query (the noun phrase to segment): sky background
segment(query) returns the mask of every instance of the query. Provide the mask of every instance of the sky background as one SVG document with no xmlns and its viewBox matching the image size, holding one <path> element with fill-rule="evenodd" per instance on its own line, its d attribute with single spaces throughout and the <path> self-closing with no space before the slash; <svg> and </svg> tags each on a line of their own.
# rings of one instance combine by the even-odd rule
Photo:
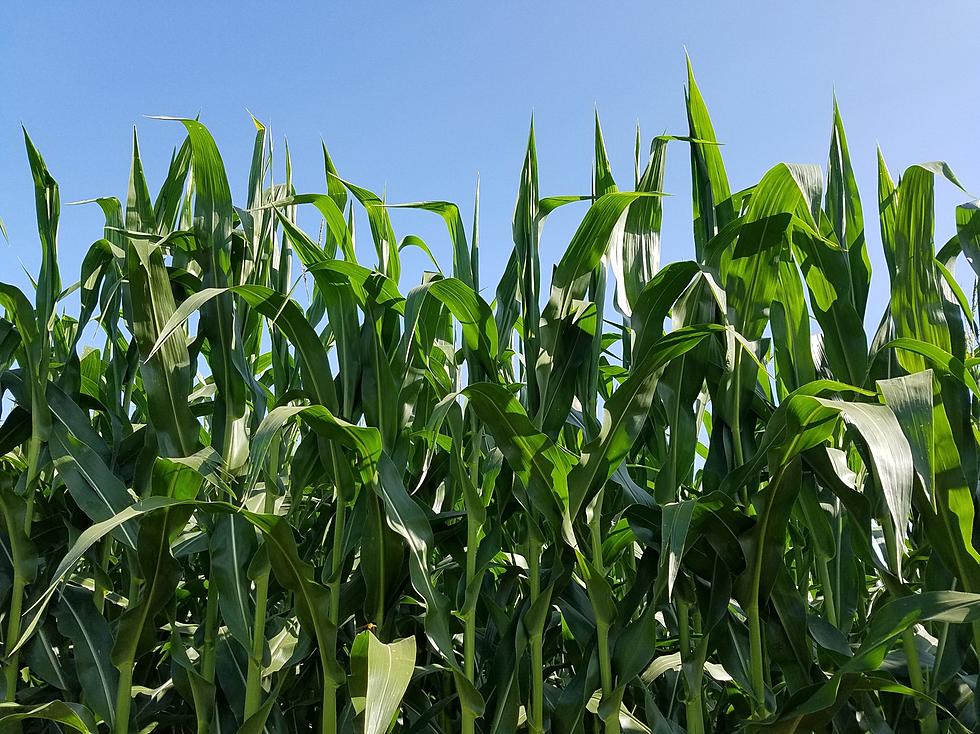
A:
<svg viewBox="0 0 980 734">
<path fill-rule="evenodd" d="M 529 120 L 535 115 L 542 195 L 589 193 L 593 155 L 593 109 L 599 110 L 616 180 L 625 188 L 632 186 L 634 125 L 641 124 L 644 146 L 659 133 L 685 134 L 685 47 L 711 112 L 734 190 L 754 184 L 769 167 L 781 161 L 826 164 L 834 92 L 839 100 L 863 199 L 875 279 L 868 321 L 877 324 L 887 291 L 875 212 L 875 144 L 880 144 L 894 176 L 914 162 L 946 159 L 969 191 L 980 191 L 980 96 L 974 91 L 980 65 L 975 32 L 975 2 L 674 2 L 354 2 L 236 3 L 171 1 L 166 3 L 6 2 L 0 15 L 0 212 L 10 243 L 0 243 L 0 279 L 26 287 L 40 264 L 32 187 L 20 126 L 26 126 L 60 186 L 62 203 L 107 195 L 126 196 L 133 125 L 139 130 L 143 160 L 154 194 L 183 131 L 177 123 L 145 119 L 146 115 L 200 116 L 219 143 L 237 203 L 244 195 L 254 130 L 246 109 L 290 141 L 298 192 L 325 191 L 320 142 L 325 141 L 342 176 L 399 202 L 438 198 L 457 201 L 469 223 L 476 175 L 481 175 L 481 276 L 488 302 L 512 246 L 511 221 Z M 668 150 L 663 261 L 693 257 L 688 151 L 681 143 Z M 59 241 L 64 285 L 72 283 L 85 250 L 102 232 L 102 212 L 90 206 L 63 206 Z M 394 211 L 395 233 L 422 235 L 445 265 L 451 263 L 449 240 L 441 221 L 430 212 Z M 557 261 L 585 210 L 580 205 L 565 207 L 550 218 L 542 240 L 543 273 Z M 970 197 L 943 181 L 937 183 L 937 240 L 941 243 L 954 233 L 953 206 Z M 418 258 L 407 261 L 401 290 L 414 285 L 424 264 Z M 371 265 L 368 228 L 359 226 L 359 250 Z M 316 233 L 315 219 L 300 220 Z"/>
</svg>

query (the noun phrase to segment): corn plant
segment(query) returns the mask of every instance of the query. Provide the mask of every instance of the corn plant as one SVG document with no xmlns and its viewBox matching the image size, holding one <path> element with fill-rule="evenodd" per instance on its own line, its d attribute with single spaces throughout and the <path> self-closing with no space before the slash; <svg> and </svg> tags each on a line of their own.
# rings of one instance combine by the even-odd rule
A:
<svg viewBox="0 0 980 734">
<path fill-rule="evenodd" d="M 297 192 L 289 156 L 258 120 L 246 196 L 236 207 L 214 138 L 199 120 L 163 120 L 184 136 L 158 189 L 147 183 L 135 136 L 127 196 L 96 198 L 106 223 L 68 286 L 58 267 L 59 186 L 25 131 L 42 256 L 34 297 L 0 283 L 0 395 L 0 608 L 3 643 L 0 730 L 11 732 L 400 732 L 424 734 L 755 732 L 966 732 L 978 726 L 976 691 L 980 645 L 980 554 L 977 543 L 978 397 L 976 285 L 965 291 L 953 274 L 960 254 L 980 274 L 980 208 L 972 202 L 956 208 L 957 236 L 936 244 L 934 186 L 961 186 L 945 163 L 914 165 L 895 181 L 880 154 L 875 206 L 887 270 L 876 283 L 890 294 L 883 314 L 867 314 L 871 279 L 865 216 L 836 102 L 827 167 L 777 164 L 751 187 L 733 191 L 705 102 L 689 70 L 685 99 L 689 129 L 645 143 L 637 129 L 633 182 L 616 184 L 597 118 L 591 192 L 542 196 L 533 125 L 520 174 L 509 260 L 492 293 L 480 280 L 479 193 L 469 214 L 446 200 L 395 205 L 344 178 L 324 147 L 324 193 Z M 661 264 L 662 191 L 668 154 L 690 156 L 693 226 L 686 258 Z M 403 291 L 400 257 L 406 248 L 434 250 L 417 236 L 394 234 L 399 207 L 427 211 L 443 219 L 452 258 Z M 584 213 L 558 264 L 543 278 L 539 252 L 546 218 L 565 205 Z M 367 218 L 374 255 L 367 266 L 356 257 L 354 216 Z M 316 234 L 300 228 L 300 209 L 319 219 Z"/>
</svg>

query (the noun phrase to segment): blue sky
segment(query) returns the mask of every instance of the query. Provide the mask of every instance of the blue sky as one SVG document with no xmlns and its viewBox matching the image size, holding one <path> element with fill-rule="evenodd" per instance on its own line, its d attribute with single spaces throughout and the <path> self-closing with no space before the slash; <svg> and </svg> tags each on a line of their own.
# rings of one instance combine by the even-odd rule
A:
<svg viewBox="0 0 980 734">
<path fill-rule="evenodd" d="M 245 108 L 289 139 L 299 191 L 324 191 L 320 141 L 326 142 L 343 177 L 388 195 L 389 202 L 440 199 L 459 201 L 468 221 L 477 172 L 482 180 L 481 256 L 488 301 L 511 246 L 510 223 L 529 118 L 535 115 L 543 195 L 589 192 L 594 106 L 599 110 L 617 181 L 631 184 L 634 125 L 639 120 L 646 141 L 664 131 L 684 134 L 684 48 L 689 52 L 713 117 L 734 188 L 751 185 L 772 165 L 781 161 L 826 163 L 834 91 L 839 99 L 863 196 L 873 263 L 877 266 L 869 321 L 877 322 L 886 288 L 875 217 L 875 144 L 880 143 L 894 175 L 911 163 L 945 158 L 968 189 L 980 191 L 980 148 L 975 141 L 980 101 L 974 89 L 980 59 L 977 55 L 973 2 L 653 2 L 382 2 L 210 3 L 173 1 L 164 3 L 10 3 L 0 13 L 0 214 L 7 226 L 11 244 L 0 244 L 0 278 L 26 286 L 18 259 L 33 273 L 39 263 L 32 188 L 19 125 L 25 124 L 61 186 L 62 202 L 126 193 L 132 126 L 137 125 L 151 187 L 157 187 L 182 130 L 176 124 L 145 119 L 144 115 L 200 115 L 218 140 L 236 197 L 244 191 L 254 130 Z M 664 261 L 691 257 L 688 153 L 680 144 L 668 152 Z M 87 246 L 101 235 L 101 212 L 94 206 L 63 207 L 60 246 L 65 284 L 70 283 Z M 444 263 L 450 262 L 448 238 L 434 214 L 395 212 L 396 233 L 422 235 Z M 550 219 L 541 244 L 546 265 L 557 260 L 584 210 L 568 206 Z M 940 181 L 937 240 L 953 234 L 953 206 L 969 197 Z M 422 262 L 407 266 L 403 291 L 416 279 Z M 368 230 L 359 228 L 360 246 L 366 254 Z"/>
</svg>

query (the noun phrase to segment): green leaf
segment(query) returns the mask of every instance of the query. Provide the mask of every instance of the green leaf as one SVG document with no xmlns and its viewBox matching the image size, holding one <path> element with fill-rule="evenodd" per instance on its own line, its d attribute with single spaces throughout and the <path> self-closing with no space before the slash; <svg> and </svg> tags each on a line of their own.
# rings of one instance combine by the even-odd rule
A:
<svg viewBox="0 0 980 734">
<path fill-rule="evenodd" d="M 296 417 L 300 418 L 318 434 L 331 441 L 353 450 L 358 462 L 352 467 L 359 473 L 361 483 L 368 484 L 374 481 L 381 455 L 381 438 L 377 429 L 352 425 L 334 416 L 324 406 L 282 406 L 272 410 L 263 420 L 253 436 L 253 446 L 246 486 L 253 486 L 264 467 L 264 463 L 273 439 L 288 421 Z"/>
<path fill-rule="evenodd" d="M 378 270 L 395 283 L 399 281 L 401 268 L 398 250 L 398 243 L 390 219 L 385 202 L 372 192 L 340 178 L 336 179 L 345 186 L 363 206 L 367 214 L 378 257 Z M 330 178 L 334 177 L 333 173 L 328 170 L 328 186 Z"/>
<path fill-rule="evenodd" d="M 503 387 L 487 383 L 466 386 L 462 392 L 488 429 L 513 470 L 528 489 L 535 509 L 548 519 L 557 528 L 563 527 L 569 508 L 567 477 L 572 461 L 549 438 L 535 429 L 524 409 L 514 396 Z"/>
<path fill-rule="evenodd" d="M 930 367 L 953 377 L 967 387 L 976 395 L 980 395 L 980 386 L 973 375 L 966 367 L 962 361 L 940 347 L 915 339 L 907 338 L 891 339 L 891 341 L 883 345 L 882 349 L 893 349 L 911 352 L 922 357 L 928 361 Z"/>
<path fill-rule="evenodd" d="M 552 281 L 553 290 L 565 291 L 579 278 L 595 269 L 614 238 L 617 225 L 621 224 L 621 218 L 631 204 L 645 197 L 663 196 L 660 192 L 613 192 L 600 196 L 590 208 L 572 238 L 555 271 Z"/>
<path fill-rule="evenodd" d="M 263 533 L 273 573 L 282 586 L 293 593 L 297 605 L 296 611 L 302 625 L 315 635 L 325 678 L 324 686 L 336 686 L 342 679 L 342 674 L 337 665 L 335 649 L 336 629 L 328 619 L 329 595 L 328 589 L 315 580 L 313 567 L 300 558 L 293 533 L 285 518 L 279 516 L 260 514 L 243 511 L 240 514 Z"/>
<path fill-rule="evenodd" d="M 416 643 L 414 637 L 400 639 L 388 644 L 380 642 L 371 631 L 363 631 L 355 637 L 351 651 L 351 674 L 350 686 L 352 701 L 356 712 L 361 720 L 364 734 L 385 734 L 393 723 L 413 674 L 416 656 Z"/>
<path fill-rule="evenodd" d="M 745 571 L 736 581 L 736 588 L 739 599 L 748 606 L 764 604 L 770 595 L 780 568 L 783 563 L 787 523 L 801 485 L 801 461 L 796 457 L 785 463 L 754 502 L 757 512 L 757 521 L 740 539 L 748 565 Z"/>
<path fill-rule="evenodd" d="M 180 569 L 172 554 L 171 548 L 174 537 L 185 526 L 192 509 L 183 504 L 164 508 L 141 519 L 137 554 L 141 576 L 144 580 L 138 599 L 132 599 L 120 619 L 111 656 L 112 662 L 121 671 L 131 667 L 139 656 L 153 647 L 157 632 L 152 622 L 177 591 Z M 152 489 L 154 496 L 185 500 L 195 499 L 201 484 L 201 476 L 191 469 L 159 457 L 153 464 Z"/>
<path fill-rule="evenodd" d="M 805 227 L 797 227 L 793 237 L 793 252 L 806 281 L 814 316 L 822 329 L 824 350 L 834 374 L 853 385 L 864 381 L 868 368 L 866 337 L 864 331 L 861 298 L 853 289 L 850 253 Z"/>
<path fill-rule="evenodd" d="M 294 301 L 264 286 L 246 285 L 229 289 L 266 317 L 291 340 L 302 358 L 301 368 L 306 378 L 305 382 L 313 400 L 333 411 L 337 410 L 336 392 L 325 350 L 317 334 Z M 201 291 L 186 299 L 161 328 L 156 342 L 152 347 L 152 353 L 165 349 L 173 340 L 171 336 L 179 331 L 188 318 L 207 301 L 220 295 L 225 290 L 214 288 Z"/>
<path fill-rule="evenodd" d="M 980 276 L 980 201 L 972 201 L 957 206 L 956 211 L 957 234 L 959 239 L 960 246 L 967 260 L 976 274 Z"/>
<path fill-rule="evenodd" d="M 658 196 L 650 196 L 637 200 L 628 211 L 620 247 L 614 247 L 610 253 L 611 265 L 616 281 L 616 303 L 618 310 L 629 317 L 640 293 L 659 269 L 661 250 L 660 236 L 663 211 L 663 199 Z M 654 193 L 663 190 L 667 141 L 671 139 L 667 136 L 658 136 L 653 142 L 648 162 L 635 187 L 637 192 Z"/>
<path fill-rule="evenodd" d="M 220 293 L 203 307 L 200 326 L 210 343 L 209 362 L 216 386 L 212 431 L 213 444 L 220 451 L 230 471 L 244 465 L 248 450 L 245 428 L 246 380 L 250 377 L 242 347 L 240 325 L 237 321 L 233 299 L 229 293 Z M 212 288 L 223 288 L 236 282 L 231 266 L 233 211 L 231 195 L 223 162 L 214 140 L 205 126 L 196 120 L 182 119 L 182 123 L 187 130 L 192 154 L 194 186 L 194 231 L 204 255 L 204 286 Z"/>
<path fill-rule="evenodd" d="M 161 456 L 188 456 L 197 449 L 199 428 L 190 410 L 189 389 L 191 382 L 190 356 L 187 350 L 185 330 L 175 327 L 170 333 L 175 335 L 154 348 L 166 323 L 174 314 L 176 307 L 161 249 L 142 241 L 130 238 L 126 256 L 128 285 L 125 296 L 130 312 L 128 323 L 142 356 L 140 373 L 145 389 L 150 422 L 156 432 Z M 134 151 L 134 178 L 139 167 L 138 151 Z"/>
<path fill-rule="evenodd" d="M 839 411 L 844 421 L 859 434 L 867 448 L 867 454 L 877 484 L 881 488 L 890 517 L 900 541 L 904 541 L 908 532 L 908 521 L 911 504 L 914 463 L 911 449 L 895 414 L 886 406 L 821 399 L 817 398 L 821 404 Z"/>
<path fill-rule="evenodd" d="M 35 194 L 38 230 L 40 238 L 42 259 L 37 284 L 36 305 L 38 329 L 42 334 L 46 334 L 49 322 L 54 312 L 55 306 L 61 292 L 61 282 L 58 264 L 57 241 L 57 234 L 60 211 L 60 202 L 58 185 L 48 170 L 41 155 L 34 145 L 25 128 L 23 132 L 35 189 Z"/>
<path fill-rule="evenodd" d="M 957 624 L 972 622 L 980 619 L 980 595 L 953 591 L 928 591 L 896 599 L 883 606 L 873 614 L 868 623 L 868 631 L 860 647 L 853 656 L 842 668 L 842 672 L 853 672 L 877 669 L 882 664 L 888 645 L 914 624 L 936 621 Z"/>
<path fill-rule="evenodd" d="M 662 527 L 661 534 L 663 546 L 661 568 L 666 580 L 668 602 L 671 599 L 675 582 L 678 575 L 687 537 L 695 507 L 697 501 L 692 499 L 679 502 L 670 503 L 662 507 Z"/>
<path fill-rule="evenodd" d="M 173 671 L 173 677 L 176 689 L 180 690 L 184 687 L 190 689 L 190 698 L 194 708 L 196 721 L 199 727 L 206 727 L 210 726 L 215 699 L 215 685 L 207 681 L 196 668 L 189 658 L 187 651 L 187 644 L 180 635 L 176 634 L 171 637 L 170 648 L 170 654 L 175 664 Z M 185 696 L 187 692 L 181 691 Z"/>
<path fill-rule="evenodd" d="M 84 734 L 97 734 L 98 727 L 89 711 L 82 704 L 54 701 L 49 703 L 30 705 L 24 705 L 13 703 L 0 703 L 0 724 L 11 724 L 19 721 L 36 719 L 54 722 L 61 724 Z"/>
<path fill-rule="evenodd" d="M 509 346 L 511 330 L 516 319 L 515 296 L 519 295 L 520 313 L 524 325 L 521 345 L 524 359 L 523 370 L 531 376 L 527 381 L 527 406 L 532 415 L 537 412 L 540 402 L 538 385 L 533 376 L 539 358 L 540 342 L 539 328 L 540 316 L 540 275 L 539 242 L 541 230 L 538 171 L 534 126 L 532 118 L 512 224 L 514 249 L 497 290 L 498 331 L 502 339 L 505 335 Z"/>
<path fill-rule="evenodd" d="M 895 414 L 912 450 L 913 463 L 922 485 L 929 497 L 934 494 L 934 468 L 933 385 L 933 374 L 931 369 L 911 375 L 878 381 L 877 386 L 885 401 Z"/>
<path fill-rule="evenodd" d="M 443 201 L 426 201 L 395 205 L 388 208 L 406 208 L 419 209 L 436 213 L 443 219 L 447 226 L 453 250 L 453 276 L 472 289 L 475 285 L 475 279 L 470 250 L 467 241 L 463 222 L 457 205 L 451 202 Z"/>
<path fill-rule="evenodd" d="M 863 213 L 839 108 L 835 97 L 833 127 L 830 149 L 825 202 L 825 209 L 839 243 L 847 254 L 851 291 L 856 311 L 860 319 L 864 319 L 871 276 L 871 268 L 866 246 Z"/>
<path fill-rule="evenodd" d="M 895 325 L 895 335 L 899 338 L 911 338 L 933 345 L 947 352 L 953 352 L 949 328 L 941 306 L 943 301 L 940 289 L 938 273 L 934 263 L 934 172 L 918 164 L 906 170 L 897 190 L 898 202 L 895 217 L 895 274 L 892 279 L 891 300 L 891 315 Z M 898 353 L 899 362 L 908 372 L 916 372 L 925 368 L 925 363 L 921 356 L 906 351 Z"/>
<path fill-rule="evenodd" d="M 118 682 L 118 672 L 110 663 L 109 657 L 112 649 L 112 634 L 107 622 L 97 610 L 90 592 L 77 586 L 67 585 L 62 592 L 57 611 L 58 630 L 72 641 L 72 650 L 79 682 L 89 708 L 111 726 L 115 720 L 115 699 Z"/>
<path fill-rule="evenodd" d="M 339 244 L 344 255 L 353 263 L 353 245 L 350 231 L 344 218 L 342 205 L 336 195 L 310 194 L 293 195 L 272 204 L 279 220 L 287 234 L 297 248 L 297 253 L 304 265 L 309 267 L 318 262 L 332 259 L 328 254 L 329 250 L 325 251 L 306 237 L 281 210 L 281 206 L 291 206 L 308 203 L 313 205 L 320 213 L 326 225 L 331 242 Z M 328 175 L 328 179 L 332 184 L 337 180 Z M 346 193 L 341 198 L 346 199 Z"/>
<path fill-rule="evenodd" d="M 94 450 L 72 434 L 65 423 L 57 420 L 53 425 L 49 446 L 56 471 L 64 481 L 72 497 L 81 509 L 95 522 L 101 522 L 112 517 L 133 503 L 134 498 Z M 134 550 L 137 546 L 136 529 L 131 525 L 124 525 L 113 535 Z"/>
<path fill-rule="evenodd" d="M 252 607 L 250 597 L 251 581 L 248 577 L 247 570 L 257 546 L 254 528 L 237 515 L 223 515 L 216 518 L 215 525 L 210 541 L 210 583 L 216 583 L 221 615 L 230 633 L 247 649 L 251 649 L 252 639 L 251 621 Z"/>
<path fill-rule="evenodd" d="M 573 518 L 610 477 L 629 452 L 648 415 L 655 396 L 657 382 L 665 366 L 672 360 L 693 348 L 712 333 L 723 331 L 724 327 L 713 325 L 703 325 L 675 331 L 657 341 L 605 404 L 605 415 L 599 435 L 583 447 L 581 460 L 569 475 L 569 508 Z"/>
<path fill-rule="evenodd" d="M 768 171 L 754 188 L 747 212 L 737 229 L 737 240 L 734 248 L 725 246 L 722 239 L 712 241 L 713 248 L 705 248 L 709 259 L 718 258 L 721 277 L 720 283 L 726 293 L 729 319 L 740 335 L 750 342 L 761 338 L 768 320 L 768 311 L 777 294 L 779 262 L 791 236 L 794 218 L 798 213 L 809 211 L 797 169 L 786 164 L 778 164 Z"/>
<path fill-rule="evenodd" d="M 409 553 L 409 568 L 412 585 L 425 601 L 425 631 L 430 641 L 446 662 L 458 669 L 448 627 L 448 600 L 436 585 L 429 558 L 434 542 L 431 526 L 422 510 L 407 492 L 396 468 L 386 455 L 382 455 L 379 464 L 379 474 L 375 492 L 384 500 L 385 518 L 388 524 L 406 543 Z"/>
<path fill-rule="evenodd" d="M 702 263 L 704 248 L 709 241 L 733 220 L 736 214 L 731 201 L 732 195 L 717 139 L 706 105 L 694 77 L 691 61 L 687 56 L 688 83 L 685 96 L 691 143 L 691 163 L 694 229 L 696 259 Z"/>
<path fill-rule="evenodd" d="M 460 323 L 466 348 L 477 354 L 486 372 L 493 375 L 496 371 L 496 363 L 498 340 L 496 325 L 489 305 L 475 292 L 460 280 L 453 278 L 432 281 L 428 286 L 428 292 L 443 303 Z"/>
</svg>

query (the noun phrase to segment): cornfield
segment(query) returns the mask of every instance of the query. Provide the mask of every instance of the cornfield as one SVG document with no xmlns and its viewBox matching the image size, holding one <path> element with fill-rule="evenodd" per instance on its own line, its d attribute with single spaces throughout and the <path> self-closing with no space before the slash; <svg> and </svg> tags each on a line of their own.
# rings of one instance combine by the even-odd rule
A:
<svg viewBox="0 0 980 734">
<path fill-rule="evenodd" d="M 541 196 L 533 124 L 520 175 L 507 268 L 492 290 L 480 282 L 479 191 L 471 219 L 453 202 L 392 203 L 342 177 L 324 146 L 325 193 L 297 193 L 290 160 L 258 120 L 246 199 L 236 207 L 215 141 L 198 119 L 163 121 L 185 134 L 154 197 L 135 141 L 126 199 L 97 198 L 106 222 L 75 276 L 64 280 L 58 265 L 59 186 L 25 131 L 42 257 L 33 300 L 13 285 L 0 284 L 0 393 L 5 401 L 0 431 L 0 609 L 3 643 L 0 730 L 8 732 L 240 732 L 403 733 L 962 732 L 977 730 L 980 619 L 978 323 L 971 306 L 977 290 L 953 277 L 960 254 L 980 274 L 980 206 L 956 207 L 957 235 L 936 244 L 934 186 L 961 186 L 946 163 L 912 165 L 896 182 L 880 154 L 874 203 L 887 269 L 875 283 L 890 294 L 880 321 L 867 309 L 871 278 L 864 215 L 836 102 L 827 167 L 778 164 L 749 188 L 733 191 L 705 102 L 689 71 L 686 133 L 636 142 L 634 181 L 617 186 L 596 120 L 593 186 L 588 194 Z M 690 157 L 693 238 L 670 246 L 671 263 L 660 263 L 667 154 Z M 444 220 L 453 258 L 444 270 L 419 236 L 396 236 L 391 215 L 398 206 L 423 210 Z M 585 212 L 560 261 L 543 277 L 539 248 L 547 215 L 565 205 Z M 432 260 L 419 285 L 402 292 L 401 258 L 410 247 Z M 355 257 L 355 213 L 369 222 L 370 267 Z M 316 233 L 299 227 L 301 208 L 320 222 Z"/>
</svg>

